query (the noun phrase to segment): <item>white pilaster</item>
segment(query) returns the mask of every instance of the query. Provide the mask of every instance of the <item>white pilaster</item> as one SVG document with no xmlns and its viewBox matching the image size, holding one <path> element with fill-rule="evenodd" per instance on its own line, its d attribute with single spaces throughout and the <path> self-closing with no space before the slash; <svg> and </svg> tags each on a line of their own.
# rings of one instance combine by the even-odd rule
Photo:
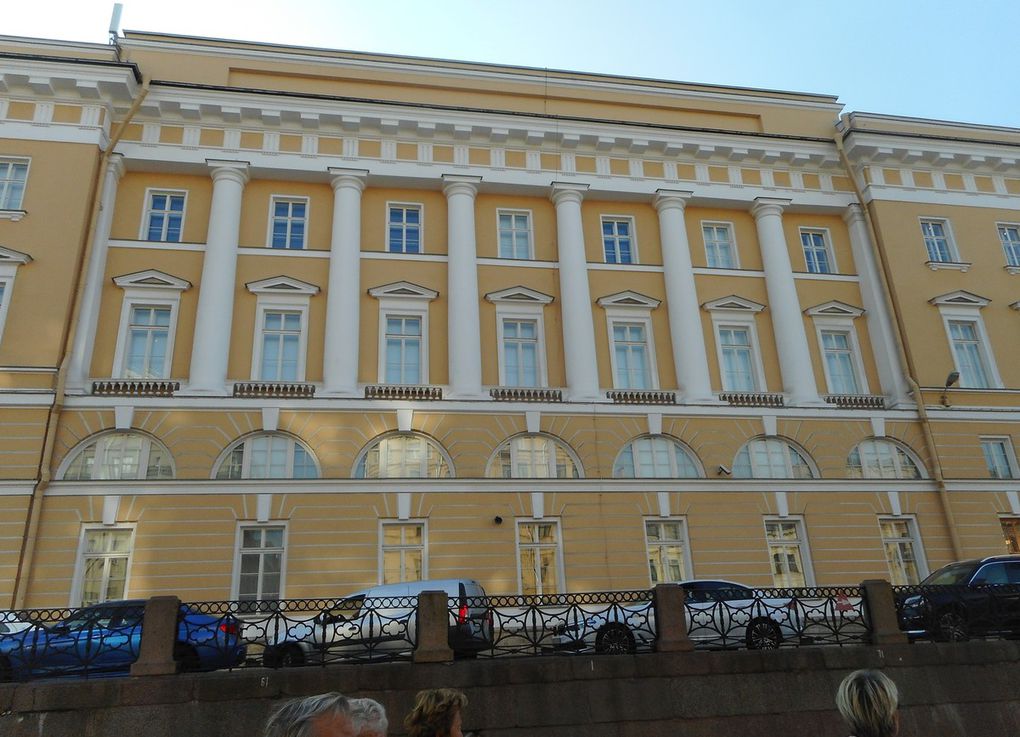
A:
<svg viewBox="0 0 1020 737">
<path fill-rule="evenodd" d="M 791 200 L 768 198 L 757 198 L 751 212 L 755 218 L 765 274 L 769 305 L 776 341 L 784 390 L 792 405 L 822 404 L 817 391 L 811 357 L 782 222 L 782 210 Z"/>
<path fill-rule="evenodd" d="M 479 177 L 450 175 L 443 175 L 444 187 L 448 208 L 448 347 L 450 398 L 482 398 L 479 302 L 474 207 Z"/>
<path fill-rule="evenodd" d="M 209 160 L 213 189 L 207 239 L 200 285 L 188 391 L 203 394 L 223 394 L 226 390 L 229 350 L 234 302 L 237 251 L 243 189 L 248 180 L 248 164 L 244 162 Z"/>
<path fill-rule="evenodd" d="M 119 180 L 125 171 L 122 154 L 113 153 L 109 158 L 103 182 L 99 212 L 97 218 L 82 293 L 82 299 L 72 346 L 67 378 L 68 390 L 84 390 L 89 377 L 107 259 L 108 245 Z"/>
<path fill-rule="evenodd" d="M 875 257 L 865 218 L 860 205 L 851 204 L 842 216 L 848 227 L 853 257 L 860 280 L 860 288 L 863 305 L 867 313 L 866 322 L 882 390 L 890 399 L 889 406 L 901 406 L 911 403 L 908 386 L 893 333 L 895 329 L 887 306 Z"/>
<path fill-rule="evenodd" d="M 581 216 L 581 202 L 588 185 L 553 183 L 550 197 L 555 206 L 557 221 L 557 237 L 564 351 L 569 400 L 577 401 L 592 401 L 600 398 L 591 300 Z"/>
<path fill-rule="evenodd" d="M 693 193 L 684 191 L 659 190 L 653 203 L 658 212 L 664 274 L 671 339 L 678 387 L 685 403 L 718 402 L 712 392 L 705 343 L 684 215 L 686 202 Z"/>
<path fill-rule="evenodd" d="M 329 274 L 328 282 L 323 365 L 323 395 L 354 397 L 357 393 L 360 338 L 360 305 L 361 197 L 366 184 L 367 170 L 329 168 L 334 195 Z"/>
</svg>

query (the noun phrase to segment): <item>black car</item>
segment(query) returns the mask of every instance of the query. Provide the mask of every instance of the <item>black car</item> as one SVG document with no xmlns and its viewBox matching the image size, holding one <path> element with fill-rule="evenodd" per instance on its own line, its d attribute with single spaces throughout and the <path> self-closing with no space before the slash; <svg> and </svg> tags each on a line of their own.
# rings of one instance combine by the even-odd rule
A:
<svg viewBox="0 0 1020 737">
<path fill-rule="evenodd" d="M 916 586 L 896 587 L 896 602 L 900 628 L 912 639 L 933 639 L 947 641 L 962 641 L 974 636 L 1020 637 L 1020 555 L 999 555 L 949 564 L 933 573 Z"/>
</svg>

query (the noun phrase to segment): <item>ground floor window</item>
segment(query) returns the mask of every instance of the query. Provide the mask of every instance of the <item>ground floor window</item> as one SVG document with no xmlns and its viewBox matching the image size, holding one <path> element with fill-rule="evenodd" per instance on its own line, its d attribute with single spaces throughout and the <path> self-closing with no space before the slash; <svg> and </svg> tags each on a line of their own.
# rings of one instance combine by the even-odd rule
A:
<svg viewBox="0 0 1020 737">
<path fill-rule="evenodd" d="M 679 582 L 688 578 L 688 568 L 689 552 L 687 548 L 686 525 L 684 519 L 645 520 L 645 532 L 651 584 Z"/>
<path fill-rule="evenodd" d="M 886 517 L 879 519 L 883 546 L 889 570 L 891 583 L 895 585 L 907 585 L 916 584 L 928 574 L 923 560 L 916 520 L 904 517 Z"/>
<path fill-rule="evenodd" d="M 769 519 L 765 520 L 766 537 L 773 578 L 773 586 L 783 588 L 794 588 L 812 585 L 808 552 L 803 520 L 788 518 L 782 519 Z"/>
<path fill-rule="evenodd" d="M 130 528 L 102 528 L 85 528 L 81 542 L 76 589 L 79 593 L 76 604 L 85 606 L 106 601 L 126 598 L 128 573 L 133 542 L 134 530 Z"/>
<path fill-rule="evenodd" d="M 1020 553 L 1020 517 L 1000 518 L 1002 532 L 1007 553 L 1015 554 Z"/>
<path fill-rule="evenodd" d="M 281 525 L 254 525 L 240 527 L 239 532 L 234 584 L 237 600 L 254 601 L 277 600 L 281 598 L 283 587 L 283 574 L 285 558 L 285 527 Z"/>
<path fill-rule="evenodd" d="M 558 522 L 546 520 L 518 521 L 518 539 L 517 543 L 520 592 L 524 595 L 534 595 L 560 593 L 563 589 L 562 552 Z"/>
<path fill-rule="evenodd" d="M 396 522 L 384 521 L 381 526 L 380 571 L 381 584 L 387 584 L 422 580 L 426 577 L 425 526 L 423 522 Z"/>
</svg>

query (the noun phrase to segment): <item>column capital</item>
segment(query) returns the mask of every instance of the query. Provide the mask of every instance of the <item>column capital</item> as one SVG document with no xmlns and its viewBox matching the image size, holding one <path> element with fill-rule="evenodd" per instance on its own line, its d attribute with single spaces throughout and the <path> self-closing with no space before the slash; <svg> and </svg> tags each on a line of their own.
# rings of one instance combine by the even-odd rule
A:
<svg viewBox="0 0 1020 737">
<path fill-rule="evenodd" d="M 856 203 L 849 204 L 842 214 L 842 218 L 847 225 L 851 226 L 859 222 L 863 222 L 864 218 L 864 212 L 862 206 Z"/>
<path fill-rule="evenodd" d="M 331 177 L 331 185 L 334 191 L 344 188 L 351 188 L 356 189 L 360 192 L 364 191 L 367 183 L 368 170 L 337 167 L 328 167 L 327 170 Z"/>
<path fill-rule="evenodd" d="M 249 181 L 249 163 L 243 161 L 207 159 L 206 162 L 210 169 L 210 174 L 214 182 L 224 179 L 229 180 L 233 180 L 243 186 Z"/>
<path fill-rule="evenodd" d="M 482 181 L 482 177 L 478 176 L 473 176 L 449 174 L 443 174 L 441 178 L 443 182 L 443 192 L 448 198 L 452 195 L 463 194 L 473 197 L 477 194 L 478 184 Z"/>
<path fill-rule="evenodd" d="M 126 167 L 124 161 L 124 155 L 120 153 L 111 153 L 108 159 L 107 166 L 107 174 L 113 174 L 118 181 L 125 173 Z"/>
<path fill-rule="evenodd" d="M 689 191 L 662 189 L 658 189 L 653 200 L 653 205 L 657 211 L 661 211 L 674 208 L 678 208 L 682 211 L 685 209 L 687 201 L 693 196 L 693 192 Z"/>
<path fill-rule="evenodd" d="M 757 219 L 761 217 L 772 215 L 781 216 L 784 209 L 792 203 L 792 199 L 780 198 L 776 198 L 760 197 L 755 199 L 755 203 L 751 208 L 750 213 Z"/>
<path fill-rule="evenodd" d="M 558 182 L 551 182 L 550 198 L 554 204 L 558 205 L 561 201 L 570 201 L 580 203 L 585 193 L 589 189 L 589 185 L 585 184 Z"/>
</svg>

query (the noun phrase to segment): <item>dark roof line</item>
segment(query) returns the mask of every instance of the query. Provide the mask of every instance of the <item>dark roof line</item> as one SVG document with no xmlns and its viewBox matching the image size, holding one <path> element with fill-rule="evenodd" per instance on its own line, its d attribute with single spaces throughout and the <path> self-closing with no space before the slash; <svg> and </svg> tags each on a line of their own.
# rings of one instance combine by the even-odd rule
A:
<svg viewBox="0 0 1020 737">
<path fill-rule="evenodd" d="M 130 69 L 133 73 L 136 82 L 142 83 L 142 75 L 137 65 L 132 62 L 109 61 L 76 57 L 68 57 L 0 51 L 0 58 L 24 59 L 28 60 L 48 62 L 70 63 L 88 65 L 112 67 Z"/>
</svg>

